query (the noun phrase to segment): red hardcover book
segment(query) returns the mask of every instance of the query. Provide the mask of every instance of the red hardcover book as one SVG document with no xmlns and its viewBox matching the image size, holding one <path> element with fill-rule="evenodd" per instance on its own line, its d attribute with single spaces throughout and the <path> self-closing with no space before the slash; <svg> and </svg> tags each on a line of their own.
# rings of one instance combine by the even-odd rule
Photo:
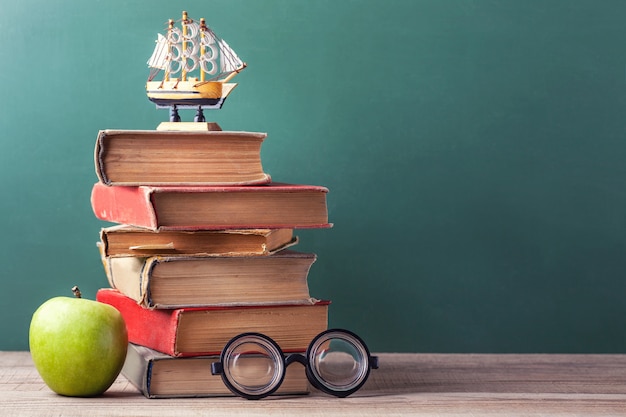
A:
<svg viewBox="0 0 626 417">
<path fill-rule="evenodd" d="M 97 218 L 112 222 L 148 228 L 152 230 L 167 229 L 192 230 L 209 230 L 267 228 L 316 228 L 329 227 L 326 197 L 328 189 L 321 186 L 275 183 L 265 185 L 193 187 L 174 186 L 166 187 L 136 186 L 107 186 L 98 181 L 93 187 L 91 197 L 92 208 Z"/>
<path fill-rule="evenodd" d="M 146 309 L 114 289 L 107 288 L 98 290 L 96 297 L 98 301 L 111 305 L 120 311 L 125 320 L 130 342 L 150 348 L 172 356 L 218 355 L 231 338 L 245 332 L 259 332 L 265 334 L 275 340 L 285 352 L 304 351 L 315 336 L 327 328 L 329 301 L 319 301 L 313 304 L 227 307 L 209 307 L 170 309 Z"/>
</svg>

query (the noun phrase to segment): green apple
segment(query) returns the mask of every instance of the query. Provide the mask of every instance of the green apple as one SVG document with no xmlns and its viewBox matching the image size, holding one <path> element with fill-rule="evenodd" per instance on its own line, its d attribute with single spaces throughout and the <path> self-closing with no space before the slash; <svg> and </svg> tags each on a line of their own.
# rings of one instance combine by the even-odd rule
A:
<svg viewBox="0 0 626 417">
<path fill-rule="evenodd" d="M 120 372 L 126 357 L 128 338 L 125 323 L 121 314 L 112 306 L 92 300 L 80 298 L 80 292 L 74 287 L 75 297 L 55 297 L 42 304 L 34 313 L 30 324 L 29 335 L 30 350 L 35 367 L 46 384 L 56 393 L 67 396 L 87 397 L 101 395 L 111 386 Z"/>
</svg>

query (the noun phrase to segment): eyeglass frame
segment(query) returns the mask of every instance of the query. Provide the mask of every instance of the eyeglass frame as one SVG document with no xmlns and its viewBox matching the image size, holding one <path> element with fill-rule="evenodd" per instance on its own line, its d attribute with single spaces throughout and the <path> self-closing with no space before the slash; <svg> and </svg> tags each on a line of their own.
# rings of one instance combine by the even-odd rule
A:
<svg viewBox="0 0 626 417">
<path fill-rule="evenodd" d="M 340 328 L 332 328 L 324 331 L 315 336 L 309 344 L 304 355 L 299 352 L 286 354 L 272 338 L 264 334 L 256 332 L 248 332 L 242 333 L 232 338 L 221 351 L 220 360 L 211 364 L 211 371 L 212 375 L 220 374 L 224 383 L 231 392 L 249 400 L 257 400 L 271 395 L 279 389 L 283 382 L 286 374 L 286 368 L 294 362 L 300 363 L 305 367 L 307 379 L 312 386 L 321 391 L 339 398 L 344 398 L 359 390 L 365 383 L 369 377 L 371 369 L 379 369 L 378 356 L 373 356 L 362 338 L 348 330 Z M 276 357 L 283 359 L 279 366 L 281 370 L 278 380 L 271 389 L 259 394 L 249 394 L 238 389 L 228 377 L 224 371 L 224 365 L 231 345 L 246 337 L 257 338 L 269 343 L 272 349 L 277 353 Z M 367 361 L 364 373 L 359 383 L 347 390 L 335 390 L 321 383 L 322 378 L 315 375 L 310 360 L 312 349 L 316 348 L 319 340 L 327 341 L 333 338 L 322 339 L 326 336 L 333 333 L 349 336 L 357 342 L 363 350 L 363 358 Z"/>
</svg>

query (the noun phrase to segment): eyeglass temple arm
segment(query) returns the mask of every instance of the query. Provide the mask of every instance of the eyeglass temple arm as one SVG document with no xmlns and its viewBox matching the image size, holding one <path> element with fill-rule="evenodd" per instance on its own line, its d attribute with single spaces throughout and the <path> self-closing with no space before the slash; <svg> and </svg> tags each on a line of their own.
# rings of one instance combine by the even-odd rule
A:
<svg viewBox="0 0 626 417">
<path fill-rule="evenodd" d="M 379 365 L 378 356 L 370 356 L 369 359 L 370 365 L 372 369 L 378 369 Z"/>
<path fill-rule="evenodd" d="M 216 375 L 224 373 L 223 372 L 223 366 L 221 362 L 214 362 L 212 363 L 211 364 L 211 371 L 212 375 Z"/>
</svg>

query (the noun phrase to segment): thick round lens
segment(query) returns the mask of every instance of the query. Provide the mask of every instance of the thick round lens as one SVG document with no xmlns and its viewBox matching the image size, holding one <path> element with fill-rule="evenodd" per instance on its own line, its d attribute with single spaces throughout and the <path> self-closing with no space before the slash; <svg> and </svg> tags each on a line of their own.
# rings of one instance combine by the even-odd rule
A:
<svg viewBox="0 0 626 417">
<path fill-rule="evenodd" d="M 273 392 L 280 384 L 284 375 L 284 359 L 279 349 L 270 342 L 261 337 L 248 335 L 231 344 L 224 353 L 223 370 L 224 375 L 238 392 L 251 396 L 262 396 Z"/>
<path fill-rule="evenodd" d="M 369 373 L 369 356 L 367 350 L 361 342 L 349 334 L 341 332 L 328 333 L 323 337 L 314 342 L 309 351 L 309 362 L 311 370 L 318 382 L 330 390 L 335 392 L 350 391 L 360 386 L 365 380 Z"/>
</svg>

